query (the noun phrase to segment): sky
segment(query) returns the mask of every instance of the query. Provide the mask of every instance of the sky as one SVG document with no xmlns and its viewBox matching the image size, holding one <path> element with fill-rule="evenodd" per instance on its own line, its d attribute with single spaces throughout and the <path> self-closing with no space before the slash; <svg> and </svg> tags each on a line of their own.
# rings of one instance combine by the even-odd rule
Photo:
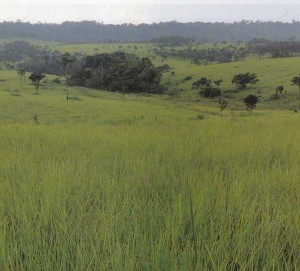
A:
<svg viewBox="0 0 300 271">
<path fill-rule="evenodd" d="M 101 0 L 46 0 L 42 1 L 34 0 L 0 0 L 0 21 L 15 21 L 19 19 L 22 21 L 57 23 L 68 21 L 95 20 L 99 22 L 115 24 L 128 23 L 145 23 L 162 22 L 175 20 L 181 22 L 191 22 L 195 21 L 214 22 L 231 22 L 244 20 L 279 21 L 291 22 L 293 20 L 300 20 L 300 0 L 163 0 L 111 0 L 107 1 Z"/>
</svg>

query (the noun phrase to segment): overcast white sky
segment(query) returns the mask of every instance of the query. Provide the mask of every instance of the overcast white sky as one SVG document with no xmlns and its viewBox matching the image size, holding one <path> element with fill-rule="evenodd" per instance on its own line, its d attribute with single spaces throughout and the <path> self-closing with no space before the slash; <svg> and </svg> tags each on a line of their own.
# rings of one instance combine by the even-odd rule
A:
<svg viewBox="0 0 300 271">
<path fill-rule="evenodd" d="M 94 20 L 106 23 L 147 23 L 176 20 L 181 22 L 202 21 L 223 21 L 228 22 L 239 21 L 244 19 L 251 20 L 258 20 L 285 21 L 300 20 L 300 0 L 163 0 L 112 0 L 108 1 L 100 0 L 31 0 L 0 0 L 0 21 L 14 21 L 20 18 L 22 21 L 41 22 L 60 22 L 70 20 L 80 21 L 81 20 Z M 181 5 L 180 9 L 177 5 Z"/>
<path fill-rule="evenodd" d="M 110 4 L 127 5 L 142 5 L 165 4 L 163 5 L 170 4 L 177 4 L 181 5 L 196 4 L 280 4 L 278 3 L 285 4 L 295 4 L 299 3 L 299 0 L 110 0 L 108 1 L 102 0 L 48 0 L 44 1 L 36 0 L 0 0 L 0 3 L 13 4 L 27 5 L 31 4 L 44 5 L 67 5 L 82 4 L 86 5 L 90 4 L 95 5 L 106 5 Z"/>
</svg>

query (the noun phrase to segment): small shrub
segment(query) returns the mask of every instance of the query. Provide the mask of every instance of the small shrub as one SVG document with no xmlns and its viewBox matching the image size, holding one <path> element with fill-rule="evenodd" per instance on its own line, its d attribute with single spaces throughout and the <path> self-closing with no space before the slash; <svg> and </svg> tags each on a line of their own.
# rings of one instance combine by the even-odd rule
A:
<svg viewBox="0 0 300 271">
<path fill-rule="evenodd" d="M 38 115 L 36 114 L 33 115 L 33 119 L 35 122 L 37 126 L 39 124 Z"/>
<path fill-rule="evenodd" d="M 12 96 L 22 96 L 19 94 L 19 90 L 14 90 L 14 93 L 10 94 Z"/>
<path fill-rule="evenodd" d="M 54 78 L 52 81 L 51 79 L 51 83 L 61 84 L 62 83 L 59 77 Z"/>
<path fill-rule="evenodd" d="M 179 96 L 181 91 L 181 90 L 176 88 L 174 89 L 169 89 L 165 92 L 168 96 L 175 97 Z"/>
<path fill-rule="evenodd" d="M 200 95 L 204 97 L 209 98 L 217 97 L 221 95 L 221 92 L 219 88 L 210 87 L 206 87 L 208 88 L 201 89 L 199 93 L 200 93 Z"/>
<path fill-rule="evenodd" d="M 80 98 L 75 96 L 71 97 L 69 95 L 68 100 L 81 101 L 82 101 Z"/>
<path fill-rule="evenodd" d="M 163 72 L 167 72 L 171 70 L 171 68 L 168 64 L 164 64 L 156 68 L 159 70 L 159 71 L 165 73 Z"/>
<path fill-rule="evenodd" d="M 284 90 L 284 86 L 278 86 L 276 89 L 276 94 L 279 92 L 281 95 Z"/>
<path fill-rule="evenodd" d="M 198 115 L 196 119 L 199 120 L 203 120 L 205 117 L 205 115 Z"/>
<path fill-rule="evenodd" d="M 198 88 L 204 89 L 205 88 L 210 88 L 211 86 L 211 80 L 204 77 L 203 76 L 200 80 L 193 82 L 192 87 L 193 89 Z"/>
<path fill-rule="evenodd" d="M 223 111 L 227 108 L 228 102 L 224 99 L 220 99 L 219 102 L 219 107 L 221 112 L 221 116 L 223 116 Z"/>
<path fill-rule="evenodd" d="M 282 97 L 277 93 L 272 95 L 271 95 L 270 99 L 274 101 L 278 100 Z"/>
<path fill-rule="evenodd" d="M 183 83 L 189 81 L 193 79 L 192 76 L 189 76 L 185 77 L 182 81 Z"/>
</svg>

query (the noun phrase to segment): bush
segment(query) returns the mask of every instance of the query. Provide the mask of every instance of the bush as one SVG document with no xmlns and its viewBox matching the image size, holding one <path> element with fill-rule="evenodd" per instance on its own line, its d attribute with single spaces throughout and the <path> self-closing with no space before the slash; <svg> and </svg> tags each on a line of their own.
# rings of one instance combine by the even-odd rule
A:
<svg viewBox="0 0 300 271">
<path fill-rule="evenodd" d="M 62 83 L 59 77 L 54 78 L 51 82 L 52 83 L 61 84 Z"/>
<path fill-rule="evenodd" d="M 180 92 L 183 90 L 179 89 L 175 88 L 176 89 L 169 89 L 164 93 L 172 97 L 176 97 L 180 95 Z"/>
<path fill-rule="evenodd" d="M 206 117 L 203 115 L 198 115 L 196 118 L 196 119 L 201 120 L 202 120 Z"/>
<path fill-rule="evenodd" d="M 183 83 L 189 81 L 193 79 L 192 76 L 189 76 L 185 77 L 182 81 Z"/>
<path fill-rule="evenodd" d="M 211 98 L 216 97 L 221 95 L 221 92 L 219 88 L 209 87 L 205 88 L 200 90 L 200 95 L 207 98 Z"/>
</svg>

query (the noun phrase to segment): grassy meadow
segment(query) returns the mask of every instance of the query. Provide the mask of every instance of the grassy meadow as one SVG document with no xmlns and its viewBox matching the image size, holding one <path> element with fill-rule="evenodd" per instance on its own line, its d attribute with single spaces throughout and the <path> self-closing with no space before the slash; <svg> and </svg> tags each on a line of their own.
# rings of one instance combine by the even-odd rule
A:
<svg viewBox="0 0 300 271">
<path fill-rule="evenodd" d="M 300 266 L 299 244 L 300 226 L 299 196 L 300 156 L 300 115 L 290 110 L 266 110 L 264 104 L 250 116 L 243 110 L 236 109 L 226 110 L 222 118 L 216 106 L 209 106 L 193 99 L 173 99 L 165 96 L 125 95 L 125 101 L 121 94 L 78 88 L 69 88 L 70 95 L 78 100 L 65 101 L 67 86 L 44 82 L 40 89 L 40 95 L 33 95 L 35 88 L 28 82 L 20 82 L 15 71 L 0 71 L 0 79 L 0 122 L 0 270 L 223 270 L 298 270 Z M 267 86 L 275 84 L 269 74 Z M 221 66 L 214 71 L 220 74 L 225 69 Z M 38 126 L 32 118 L 35 113 L 38 117 Z M 191 72 L 178 68 L 177 73 Z M 227 66 L 241 65 L 245 63 L 234 63 Z M 271 60 L 263 63 L 271 66 Z M 290 69 L 284 76 L 289 77 Z"/>
</svg>

